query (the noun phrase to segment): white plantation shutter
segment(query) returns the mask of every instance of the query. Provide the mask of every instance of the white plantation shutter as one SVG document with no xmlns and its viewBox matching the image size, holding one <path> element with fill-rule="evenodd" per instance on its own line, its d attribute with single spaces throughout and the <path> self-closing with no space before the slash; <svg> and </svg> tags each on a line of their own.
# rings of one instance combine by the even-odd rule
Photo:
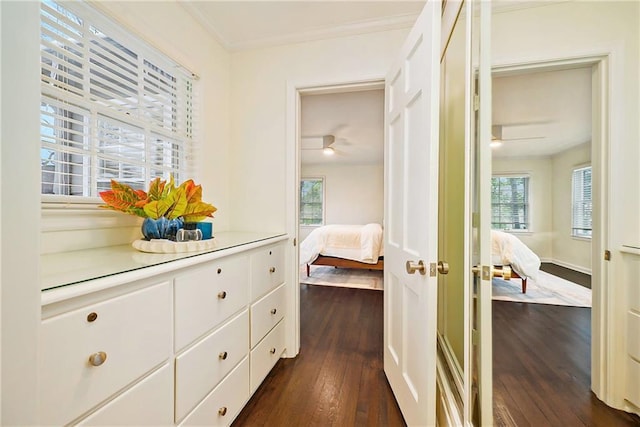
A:
<svg viewBox="0 0 640 427">
<path fill-rule="evenodd" d="M 194 111 L 194 78 L 180 66 L 120 29 L 115 24 L 82 3 L 58 3 L 46 0 L 41 3 L 41 56 L 42 60 L 41 145 L 42 193 L 69 196 L 97 197 L 99 191 L 109 188 L 111 178 L 126 183 L 136 188 L 145 189 L 152 178 L 173 175 L 177 183 L 189 179 L 196 169 L 191 164 L 193 145 Z"/>
<path fill-rule="evenodd" d="M 572 180 L 572 235 L 580 237 L 592 237 L 592 182 L 591 175 L 593 169 L 589 166 L 573 170 Z"/>
</svg>

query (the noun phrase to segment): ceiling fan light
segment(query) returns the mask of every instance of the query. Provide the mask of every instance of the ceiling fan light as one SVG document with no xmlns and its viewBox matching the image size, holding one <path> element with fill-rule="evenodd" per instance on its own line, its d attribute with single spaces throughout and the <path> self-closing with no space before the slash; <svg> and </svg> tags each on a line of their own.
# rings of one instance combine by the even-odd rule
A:
<svg viewBox="0 0 640 427">
<path fill-rule="evenodd" d="M 323 149 L 323 154 L 329 156 L 334 154 L 334 149 L 331 147 L 326 147 L 324 148 Z"/>
<path fill-rule="evenodd" d="M 497 148 L 501 146 L 503 144 L 501 140 L 497 139 L 492 139 L 492 140 L 490 143 L 490 147 L 493 148 Z"/>
</svg>

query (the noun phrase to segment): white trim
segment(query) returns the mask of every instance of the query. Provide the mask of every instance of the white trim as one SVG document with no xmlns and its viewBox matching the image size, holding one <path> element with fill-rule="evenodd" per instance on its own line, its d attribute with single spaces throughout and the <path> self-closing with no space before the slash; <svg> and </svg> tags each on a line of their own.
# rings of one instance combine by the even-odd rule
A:
<svg viewBox="0 0 640 427">
<path fill-rule="evenodd" d="M 551 258 L 549 261 L 545 261 L 547 262 L 555 264 L 559 266 L 563 267 L 582 273 L 590 275 L 592 274 L 592 272 L 591 268 L 587 268 L 555 259 Z"/>
<path fill-rule="evenodd" d="M 636 246 L 624 245 L 622 245 L 619 250 L 624 253 L 626 253 L 640 256 L 640 247 Z"/>
<path fill-rule="evenodd" d="M 285 174 L 286 196 L 286 233 L 299 244 L 299 185 L 301 177 L 300 164 L 300 134 L 301 94 L 318 94 L 360 91 L 384 86 L 384 77 L 375 76 L 363 77 L 355 79 L 347 79 L 340 81 L 313 81 L 301 82 L 287 81 L 286 112 L 285 124 L 286 128 L 286 157 Z M 293 320 L 286 323 L 286 332 L 285 337 L 287 350 L 284 357 L 294 357 L 299 353 L 300 345 L 300 297 L 299 274 L 299 252 L 298 245 L 290 245 L 291 252 L 286 254 L 287 267 L 285 281 L 292 286 L 287 294 L 288 298 L 286 318 Z"/>
<path fill-rule="evenodd" d="M 442 354 L 437 351 L 436 372 L 436 384 L 440 391 L 439 396 L 439 402 L 438 402 L 443 410 L 443 414 L 445 426 L 461 426 L 465 425 L 460 417 L 460 409 L 457 404 L 454 392 L 448 379 L 445 371 L 447 362 L 442 359 Z"/>
<path fill-rule="evenodd" d="M 178 3 L 212 36 L 228 51 L 233 52 L 244 50 L 264 48 L 290 44 L 300 43 L 332 38 L 336 38 L 368 33 L 387 31 L 411 27 L 415 22 L 419 14 L 415 13 L 409 13 L 351 22 L 303 31 L 294 32 L 281 35 L 261 37 L 242 41 L 232 41 L 225 37 L 217 30 L 213 24 L 206 19 L 206 15 L 192 2 L 183 1 Z"/>
</svg>

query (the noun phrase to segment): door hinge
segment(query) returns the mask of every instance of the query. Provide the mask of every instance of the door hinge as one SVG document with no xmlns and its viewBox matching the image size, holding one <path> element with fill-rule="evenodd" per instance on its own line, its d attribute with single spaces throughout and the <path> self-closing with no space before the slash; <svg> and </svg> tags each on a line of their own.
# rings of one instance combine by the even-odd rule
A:
<svg viewBox="0 0 640 427">
<path fill-rule="evenodd" d="M 474 228 L 478 228 L 479 226 L 480 221 L 480 217 L 479 213 L 476 212 L 472 214 L 472 227 Z"/>
<path fill-rule="evenodd" d="M 604 260 L 606 261 L 610 261 L 611 259 L 611 251 L 609 250 L 605 250 L 604 253 Z"/>
<path fill-rule="evenodd" d="M 293 238 L 293 245 L 294 247 L 297 246 L 297 238 Z"/>
<path fill-rule="evenodd" d="M 480 103 L 479 96 L 478 94 L 474 94 L 473 99 L 473 105 L 474 111 L 478 111 Z"/>
</svg>

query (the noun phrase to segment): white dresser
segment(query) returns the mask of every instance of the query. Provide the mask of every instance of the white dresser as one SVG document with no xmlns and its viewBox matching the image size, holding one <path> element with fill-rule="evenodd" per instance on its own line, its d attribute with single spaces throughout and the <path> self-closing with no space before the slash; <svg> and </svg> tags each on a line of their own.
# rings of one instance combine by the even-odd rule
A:
<svg viewBox="0 0 640 427">
<path fill-rule="evenodd" d="M 216 249 L 204 254 L 143 254 L 125 246 L 76 253 L 43 256 L 43 295 L 40 362 L 40 420 L 43 425 L 229 425 L 286 350 L 284 329 L 286 302 L 286 285 L 284 281 L 286 235 L 266 235 L 242 233 L 221 233 L 216 235 Z"/>
<path fill-rule="evenodd" d="M 628 284 L 626 299 L 628 304 L 626 313 L 627 321 L 627 346 L 626 369 L 626 383 L 625 398 L 635 406 L 635 412 L 640 406 L 640 285 L 637 278 L 640 277 L 640 245 L 638 246 L 623 246 L 621 250 L 623 258 L 623 282 Z"/>
</svg>

